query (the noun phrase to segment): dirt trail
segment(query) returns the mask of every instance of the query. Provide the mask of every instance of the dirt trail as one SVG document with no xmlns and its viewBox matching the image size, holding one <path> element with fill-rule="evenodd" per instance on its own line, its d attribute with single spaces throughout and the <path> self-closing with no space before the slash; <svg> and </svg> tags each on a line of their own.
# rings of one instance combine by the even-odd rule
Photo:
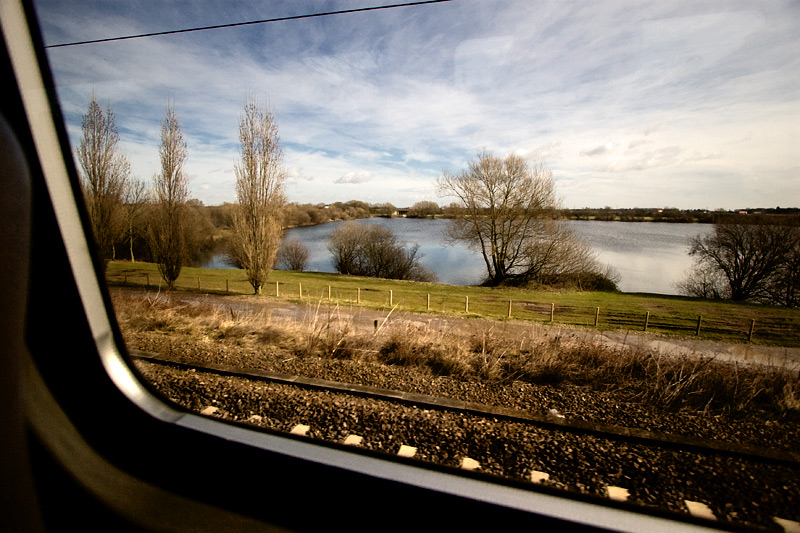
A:
<svg viewBox="0 0 800 533">
<path fill-rule="evenodd" d="M 514 336 L 557 337 L 567 341 L 581 341 L 601 343 L 613 347 L 631 347 L 651 350 L 661 354 L 711 357 L 721 360 L 750 364 L 780 367 L 800 372 L 800 348 L 766 346 L 749 343 L 734 343 L 622 330 L 598 330 L 557 324 L 551 325 L 519 321 L 498 321 L 489 319 L 467 318 L 436 314 L 416 313 L 398 310 L 379 310 L 360 307 L 331 305 L 325 302 L 311 302 L 302 304 L 265 298 L 256 299 L 251 296 L 229 296 L 207 295 L 189 292 L 160 293 L 159 298 L 168 298 L 183 305 L 215 305 L 232 312 L 260 313 L 278 322 L 299 322 L 310 323 L 331 319 L 344 321 L 360 332 L 373 331 L 376 327 L 386 327 L 399 325 L 436 330 L 481 334 L 489 331 Z M 135 292 L 153 298 L 154 294 L 135 289 L 115 288 L 111 291 Z"/>
</svg>

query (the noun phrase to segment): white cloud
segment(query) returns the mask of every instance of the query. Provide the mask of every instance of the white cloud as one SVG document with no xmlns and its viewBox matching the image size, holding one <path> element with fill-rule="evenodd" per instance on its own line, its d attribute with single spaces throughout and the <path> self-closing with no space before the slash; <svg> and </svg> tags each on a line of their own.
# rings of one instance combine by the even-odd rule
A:
<svg viewBox="0 0 800 533">
<path fill-rule="evenodd" d="M 305 175 L 302 168 L 296 166 L 287 168 L 286 175 L 289 180 L 294 180 L 313 181 L 315 177 L 311 176 Z"/>
<path fill-rule="evenodd" d="M 580 155 L 592 157 L 600 156 L 608 153 L 610 149 L 607 145 L 603 144 L 594 148 L 581 152 Z"/>
<path fill-rule="evenodd" d="M 544 1 L 532 10 L 527 1 L 495 3 L 464 0 L 451 4 L 383 12 L 357 17 L 338 17 L 57 49 L 48 51 L 72 142 L 80 135 L 80 120 L 93 93 L 114 107 L 124 146 L 138 176 L 147 179 L 157 170 L 160 124 L 167 100 L 173 98 L 189 144 L 189 171 L 198 185 L 192 192 L 207 204 L 233 199 L 233 164 L 238 158 L 237 123 L 245 95 L 249 92 L 271 105 L 285 147 L 289 200 L 317 202 L 356 199 L 405 205 L 418 201 L 442 170 L 458 170 L 483 147 L 500 154 L 516 152 L 551 165 L 567 205 L 663 205 L 665 195 L 674 197 L 670 204 L 682 207 L 705 206 L 724 186 L 731 208 L 752 202 L 752 190 L 729 188 L 725 176 L 757 176 L 763 205 L 800 205 L 795 170 L 800 164 L 796 140 L 800 138 L 799 11 L 791 2 L 763 5 L 733 0 L 709 5 L 694 2 L 600 3 L 568 4 Z M 203 24 L 259 18 L 254 6 L 226 3 L 223 13 L 213 4 L 192 4 L 192 10 L 157 2 L 78 4 L 37 0 L 47 43 L 168 29 L 169 24 Z M 302 12 L 315 7 L 295 2 L 271 7 Z M 663 190 L 661 183 L 673 183 L 673 191 Z M 633 192 L 627 174 L 638 186 Z"/>
<path fill-rule="evenodd" d="M 363 171 L 361 172 L 349 172 L 343 175 L 339 178 L 334 181 L 334 183 L 341 184 L 360 184 L 365 183 L 371 181 L 373 177 L 372 173 Z"/>
</svg>

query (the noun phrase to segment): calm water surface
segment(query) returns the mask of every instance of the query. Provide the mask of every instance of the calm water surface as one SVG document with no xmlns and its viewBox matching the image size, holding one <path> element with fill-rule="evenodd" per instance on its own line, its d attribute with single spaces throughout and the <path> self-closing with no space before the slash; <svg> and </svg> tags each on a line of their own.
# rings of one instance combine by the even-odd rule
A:
<svg viewBox="0 0 800 533">
<path fill-rule="evenodd" d="M 642 223 L 587 221 L 565 221 L 568 225 L 594 249 L 600 262 L 613 266 L 622 277 L 618 287 L 625 292 L 647 292 L 665 294 L 677 294 L 674 284 L 682 279 L 693 262 L 688 253 L 689 242 L 695 235 L 709 233 L 713 226 L 702 224 Z M 406 244 L 419 244 L 419 252 L 423 255 L 421 262 L 435 272 L 440 282 L 457 285 L 479 284 L 487 271 L 481 255 L 460 244 L 449 246 L 444 245 L 444 231 L 448 220 L 396 219 L 373 218 L 355 221 L 362 224 L 379 224 L 389 228 Z M 310 252 L 309 271 L 334 272 L 330 253 L 327 248 L 327 239 L 331 232 L 343 222 L 335 222 L 322 225 L 286 230 L 285 238 L 298 238 Z M 228 268 L 223 258 L 217 256 L 203 266 L 207 268 Z"/>
</svg>

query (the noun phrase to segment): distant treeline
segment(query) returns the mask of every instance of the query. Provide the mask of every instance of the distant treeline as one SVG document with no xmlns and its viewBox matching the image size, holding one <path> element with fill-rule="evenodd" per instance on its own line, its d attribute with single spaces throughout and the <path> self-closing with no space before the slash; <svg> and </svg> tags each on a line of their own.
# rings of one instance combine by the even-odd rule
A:
<svg viewBox="0 0 800 533">
<path fill-rule="evenodd" d="M 565 219 L 577 220 L 617 221 L 634 222 L 663 222 L 686 223 L 706 223 L 713 224 L 735 215 L 752 217 L 761 219 L 765 218 L 780 217 L 783 223 L 788 223 L 794 225 L 800 216 L 800 208 L 749 208 L 737 210 L 716 210 L 712 211 L 699 209 L 685 210 L 674 208 L 592 208 L 564 209 L 562 213 Z"/>
<path fill-rule="evenodd" d="M 214 251 L 225 246 L 232 227 L 233 204 L 229 203 L 213 206 L 205 206 L 201 200 L 192 199 L 187 202 L 186 216 L 187 222 L 184 232 L 184 239 L 187 245 L 187 264 L 195 264 Z M 307 204 L 289 203 L 283 209 L 283 228 L 314 225 L 335 221 L 350 220 L 375 216 L 390 215 L 384 204 L 372 205 L 356 200 L 345 202 L 337 202 L 330 204 Z M 143 202 L 131 220 L 128 228 L 113 247 L 113 259 L 133 259 L 152 262 L 153 258 L 147 239 L 147 222 L 152 216 L 154 204 L 149 202 Z"/>
<path fill-rule="evenodd" d="M 603 208 L 562 209 L 557 216 L 562 219 L 581 220 L 644 222 L 703 223 L 714 224 L 731 218 L 751 220 L 755 223 L 763 223 L 768 220 L 780 224 L 797 225 L 800 220 L 800 208 L 751 208 L 732 210 L 716 210 L 712 211 L 699 209 L 687 210 L 667 207 L 663 208 Z M 368 218 L 373 216 L 419 218 L 455 218 L 463 216 L 463 210 L 456 204 L 441 206 L 432 201 L 420 201 L 409 207 L 396 207 L 390 203 L 370 204 L 356 200 L 345 202 L 337 202 L 330 204 L 305 204 L 291 203 L 286 207 L 284 217 L 284 227 L 292 227 L 322 224 L 328 222 Z"/>
<path fill-rule="evenodd" d="M 765 208 L 733 210 L 685 210 L 674 208 L 603 208 L 562 209 L 559 218 L 571 220 L 621 221 L 632 222 L 717 223 L 733 217 L 740 219 L 752 219 L 754 223 L 763 223 L 765 219 L 772 219 L 781 224 L 797 225 L 800 220 L 800 208 Z M 323 224 L 328 222 L 353 220 L 376 216 L 389 217 L 426 218 L 452 218 L 464 215 L 457 205 L 440 206 L 434 201 L 421 201 L 407 208 L 395 206 L 389 203 L 371 204 L 356 199 L 345 202 L 302 204 L 294 202 L 286 205 L 284 209 L 283 226 L 287 228 Z M 202 202 L 194 199 L 191 204 L 201 206 L 217 229 L 226 229 L 230 227 L 230 214 L 232 204 L 226 203 L 215 206 L 202 206 Z"/>
</svg>

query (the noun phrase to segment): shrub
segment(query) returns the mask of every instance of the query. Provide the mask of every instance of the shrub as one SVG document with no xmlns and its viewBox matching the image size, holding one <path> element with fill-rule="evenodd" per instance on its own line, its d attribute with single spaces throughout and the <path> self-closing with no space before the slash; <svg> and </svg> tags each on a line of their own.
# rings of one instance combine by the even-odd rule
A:
<svg viewBox="0 0 800 533">
<path fill-rule="evenodd" d="M 279 250 L 277 257 L 278 264 L 288 270 L 296 271 L 300 272 L 304 271 L 308 264 L 309 260 L 309 252 L 307 248 L 303 243 L 296 239 L 290 239 L 283 242 Z"/>
<path fill-rule="evenodd" d="M 396 235 L 389 229 L 379 225 L 349 222 L 334 229 L 329 238 L 328 248 L 333 255 L 333 265 L 337 272 L 348 275 L 365 276 L 381 278 L 420 281 L 432 281 L 436 278 L 433 273 L 421 264 L 417 245 L 406 248 L 402 243 L 398 242 Z"/>
</svg>

